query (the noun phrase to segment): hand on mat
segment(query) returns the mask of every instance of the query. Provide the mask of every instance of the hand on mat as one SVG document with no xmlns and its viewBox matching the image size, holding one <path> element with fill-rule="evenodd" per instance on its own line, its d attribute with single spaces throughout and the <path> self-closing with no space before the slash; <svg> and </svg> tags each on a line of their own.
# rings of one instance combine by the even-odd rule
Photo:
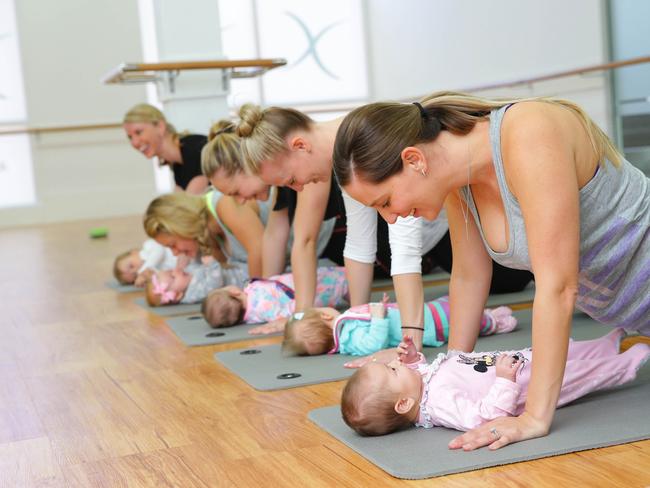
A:
<svg viewBox="0 0 650 488">
<path fill-rule="evenodd" d="M 365 356 L 346 363 L 345 362 L 344 367 L 349 368 L 359 368 L 363 366 L 369 362 L 378 362 L 383 364 L 387 364 L 394 360 L 398 358 L 396 348 L 387 349 L 381 350 L 369 356 Z"/>
<path fill-rule="evenodd" d="M 270 334 L 283 331 L 287 322 L 287 318 L 281 318 L 269 322 L 265 324 L 260 325 L 249 330 L 248 333 L 252 335 L 261 335 Z"/>
<path fill-rule="evenodd" d="M 408 335 L 403 335 L 403 341 L 397 346 L 397 353 L 400 361 L 404 364 L 410 364 L 418 361 L 418 352 L 412 337 Z"/>
<path fill-rule="evenodd" d="M 544 422 L 534 418 L 525 411 L 520 417 L 504 417 L 496 419 L 469 431 L 453 439 L 447 446 L 451 449 L 458 449 L 462 448 L 465 451 L 471 451 L 486 446 L 491 450 L 495 450 L 512 443 L 543 436 L 548 434 L 549 426 L 544 424 Z"/>
<path fill-rule="evenodd" d="M 513 382 L 515 382 L 517 374 L 520 368 L 523 363 L 522 359 L 517 356 L 512 356 L 505 354 L 501 354 L 497 359 L 495 365 L 496 372 L 496 376 L 507 379 Z"/>
</svg>

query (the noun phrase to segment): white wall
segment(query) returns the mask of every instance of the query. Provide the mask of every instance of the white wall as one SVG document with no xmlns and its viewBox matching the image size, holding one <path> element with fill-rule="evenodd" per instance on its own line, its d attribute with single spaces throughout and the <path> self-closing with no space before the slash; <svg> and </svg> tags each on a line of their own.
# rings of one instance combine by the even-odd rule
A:
<svg viewBox="0 0 650 488">
<path fill-rule="evenodd" d="M 605 11 L 602 0 L 489 0 L 365 0 L 369 63 L 370 89 L 372 99 L 399 99 L 419 96 L 438 89 L 455 89 L 531 76 L 605 62 L 607 46 L 603 28 Z M 29 125 L 42 125 L 118 121 L 128 107 L 146 98 L 143 86 L 108 86 L 100 84 L 99 77 L 121 61 L 138 61 L 142 59 L 136 0 L 93 1 L 67 0 L 48 2 L 37 0 L 17 0 L 17 13 L 25 80 Z M 39 205 L 33 208 L 0 210 L 0 226 L 141 212 L 154 193 L 154 180 L 150 164 L 128 146 L 121 130 L 42 135 L 32 139 L 37 190 Z M 607 79 L 604 75 L 592 75 L 500 92 L 507 96 L 554 95 L 567 97 L 580 102 L 605 130 L 609 130 L 609 97 Z M 187 9 L 187 16 L 200 15 L 201 9 Z"/>
<path fill-rule="evenodd" d="M 371 64 L 371 91 L 374 99 L 392 99 L 415 98 L 440 89 L 460 89 L 524 78 L 606 62 L 608 45 L 604 30 L 605 10 L 601 0 L 536 0 L 532 1 L 510 0 L 477 1 L 473 0 L 367 0 L 367 24 Z M 586 109 L 605 130 L 610 129 L 609 96 L 606 77 L 602 75 L 589 75 L 546 84 L 505 91 L 508 96 L 555 95 L 567 97 L 585 105 Z"/>
<path fill-rule="evenodd" d="M 15 5 L 25 84 L 27 108 L 27 125 L 42 126 L 119 121 L 128 107 L 145 99 L 144 88 L 140 86 L 107 86 L 100 83 L 101 76 L 122 61 L 139 61 L 141 57 L 137 4 L 132 0 L 113 0 L 109 2 L 89 2 L 85 0 L 60 0 L 56 2 L 44 2 L 40 0 L 18 0 Z M 0 210 L 0 226 L 5 226 L 135 213 L 142 210 L 154 194 L 152 165 L 129 147 L 122 130 L 112 130 L 51 134 L 31 137 L 37 200 L 37 206 Z"/>
</svg>

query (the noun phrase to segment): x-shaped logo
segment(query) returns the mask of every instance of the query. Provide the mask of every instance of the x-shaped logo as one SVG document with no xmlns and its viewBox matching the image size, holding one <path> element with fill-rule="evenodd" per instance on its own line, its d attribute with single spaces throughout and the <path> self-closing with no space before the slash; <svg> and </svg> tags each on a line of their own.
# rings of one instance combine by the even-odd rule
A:
<svg viewBox="0 0 650 488">
<path fill-rule="evenodd" d="M 307 39 L 308 45 L 306 51 L 292 64 L 295 66 L 299 64 L 310 55 L 311 55 L 319 68 L 330 77 L 337 80 L 340 78 L 326 68 L 321 60 L 317 51 L 317 44 L 326 33 L 341 22 L 335 22 L 322 29 L 318 34 L 314 36 L 303 21 L 296 15 L 290 12 L 285 12 L 287 16 L 293 19 L 297 23 L 304 33 Z"/>
</svg>

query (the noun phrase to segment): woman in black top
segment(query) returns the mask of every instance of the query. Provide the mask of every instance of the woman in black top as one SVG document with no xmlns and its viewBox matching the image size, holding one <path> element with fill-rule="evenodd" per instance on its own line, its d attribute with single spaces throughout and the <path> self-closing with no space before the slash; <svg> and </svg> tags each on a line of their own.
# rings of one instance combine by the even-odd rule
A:
<svg viewBox="0 0 650 488">
<path fill-rule="evenodd" d="M 195 194 L 203 194 L 208 185 L 208 180 L 201 172 L 201 150 L 207 141 L 206 136 L 191 134 L 178 134 L 173 126 L 167 122 L 162 112 L 152 105 L 144 104 L 138 104 L 129 110 L 124 117 L 123 126 L 133 148 L 139 151 L 147 158 L 158 157 L 161 166 L 168 165 L 172 169 L 177 190 Z"/>
</svg>

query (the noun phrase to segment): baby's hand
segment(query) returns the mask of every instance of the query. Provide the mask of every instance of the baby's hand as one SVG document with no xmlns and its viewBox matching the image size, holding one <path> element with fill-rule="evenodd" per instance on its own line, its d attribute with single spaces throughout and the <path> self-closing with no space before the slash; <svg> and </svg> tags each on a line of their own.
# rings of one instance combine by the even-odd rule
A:
<svg viewBox="0 0 650 488">
<path fill-rule="evenodd" d="M 147 281 L 151 276 L 153 274 L 151 270 L 147 269 L 137 275 L 135 280 L 134 282 L 134 286 L 139 287 L 141 288 L 145 286 Z"/>
<path fill-rule="evenodd" d="M 369 304 L 369 310 L 372 318 L 385 318 L 385 306 L 383 302 L 378 303 L 374 303 L 374 302 Z"/>
<path fill-rule="evenodd" d="M 417 349 L 415 345 L 411 336 L 404 335 L 403 340 L 397 347 L 398 356 L 400 360 L 403 364 L 412 364 L 418 360 L 418 354 Z"/>
<path fill-rule="evenodd" d="M 190 258 L 185 254 L 181 254 L 177 256 L 177 260 L 176 269 L 180 270 L 184 270 L 185 268 L 189 263 L 190 262 Z"/>
<path fill-rule="evenodd" d="M 522 363 L 523 363 L 522 359 L 513 357 L 506 354 L 501 354 L 497 359 L 495 364 L 496 370 L 496 376 L 507 379 L 513 382 L 515 382 L 517 374 L 519 370 Z"/>
</svg>

